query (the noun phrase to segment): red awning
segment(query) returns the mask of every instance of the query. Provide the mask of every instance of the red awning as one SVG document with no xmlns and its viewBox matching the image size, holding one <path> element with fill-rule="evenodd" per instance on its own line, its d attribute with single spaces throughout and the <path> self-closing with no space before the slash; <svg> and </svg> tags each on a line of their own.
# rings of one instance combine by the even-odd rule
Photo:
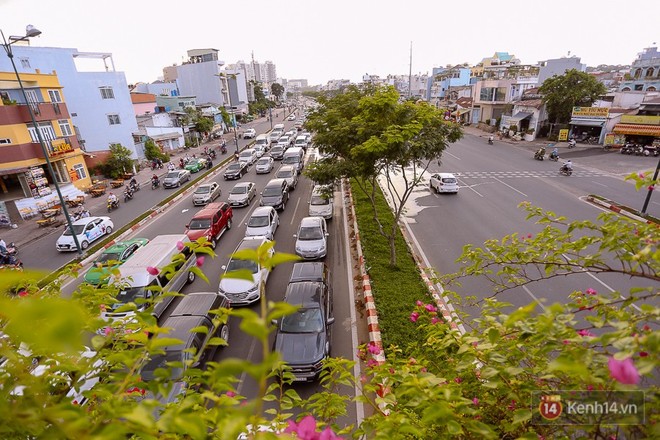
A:
<svg viewBox="0 0 660 440">
<path fill-rule="evenodd" d="M 619 123 L 621 124 L 616 124 L 613 130 L 615 133 L 622 134 L 636 135 L 651 136 L 660 137 L 660 125 L 634 124 L 623 124 Z"/>
</svg>

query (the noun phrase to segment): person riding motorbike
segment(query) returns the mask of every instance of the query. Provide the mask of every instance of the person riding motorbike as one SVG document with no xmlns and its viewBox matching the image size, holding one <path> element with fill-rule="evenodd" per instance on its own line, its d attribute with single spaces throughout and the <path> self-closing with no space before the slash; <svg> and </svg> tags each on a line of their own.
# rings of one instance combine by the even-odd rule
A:
<svg viewBox="0 0 660 440">
<path fill-rule="evenodd" d="M 536 159 L 542 160 L 544 158 L 546 151 L 545 147 L 540 147 L 535 154 L 534 157 Z"/>
<path fill-rule="evenodd" d="M 551 153 L 549 157 L 552 160 L 557 160 L 558 158 L 558 148 L 555 147 Z"/>
<path fill-rule="evenodd" d="M 134 176 L 129 182 L 129 188 L 130 188 L 134 191 L 139 190 L 139 186 Z"/>
<path fill-rule="evenodd" d="M 157 175 L 155 174 L 154 174 L 151 179 L 152 185 L 157 187 L 159 184 L 159 179 Z"/>
<path fill-rule="evenodd" d="M 107 202 L 108 207 L 116 207 L 120 206 L 118 204 L 119 202 L 117 197 L 114 193 L 110 193 L 108 197 Z"/>
<path fill-rule="evenodd" d="M 493 145 L 494 137 L 493 135 L 490 135 L 488 139 L 488 143 L 489 145 Z"/>
<path fill-rule="evenodd" d="M 572 164 L 571 160 L 568 160 L 568 161 L 564 163 L 560 169 L 560 172 L 567 173 L 572 173 L 573 167 L 572 169 Z"/>
<path fill-rule="evenodd" d="M 572 148 L 576 146 L 576 140 L 573 138 L 568 141 L 568 148 Z"/>
</svg>

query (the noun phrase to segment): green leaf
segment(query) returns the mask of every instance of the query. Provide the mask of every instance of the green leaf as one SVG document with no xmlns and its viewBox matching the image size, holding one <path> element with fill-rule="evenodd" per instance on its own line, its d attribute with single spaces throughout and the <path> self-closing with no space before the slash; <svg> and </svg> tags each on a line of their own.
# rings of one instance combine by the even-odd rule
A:
<svg viewBox="0 0 660 440">
<path fill-rule="evenodd" d="M 461 426 L 457 421 L 453 420 L 449 420 L 445 425 L 449 434 L 453 436 L 459 435 L 464 433 L 464 432 Z"/>
<path fill-rule="evenodd" d="M 532 411 L 528 409 L 519 409 L 514 412 L 512 421 L 513 425 L 522 424 L 520 423 L 526 422 L 526 421 L 531 419 L 532 415 Z"/>
</svg>

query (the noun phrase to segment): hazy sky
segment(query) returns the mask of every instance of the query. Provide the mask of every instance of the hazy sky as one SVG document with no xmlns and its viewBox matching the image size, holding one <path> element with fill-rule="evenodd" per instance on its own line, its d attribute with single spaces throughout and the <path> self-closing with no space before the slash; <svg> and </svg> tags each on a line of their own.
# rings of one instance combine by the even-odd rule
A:
<svg viewBox="0 0 660 440">
<path fill-rule="evenodd" d="M 588 65 L 609 64 L 630 64 L 642 49 L 660 41 L 660 0 L 637 0 L 628 3 L 610 0 L 511 0 L 503 1 L 481 0 L 464 1 L 432 0 L 404 1 L 382 0 L 338 0 L 326 1 L 304 0 L 192 0 L 186 1 L 152 0 L 0 0 L 0 29 L 7 35 L 24 35 L 26 24 L 33 24 L 43 35 L 32 40 L 33 46 L 70 47 L 83 51 L 112 53 L 116 69 L 125 72 L 128 82 L 152 82 L 162 75 L 162 67 L 183 62 L 189 48 L 214 48 L 219 50 L 219 58 L 227 63 L 251 59 L 252 51 L 257 62 L 274 61 L 279 78 L 307 78 L 310 84 L 324 84 L 331 79 L 348 79 L 357 83 L 365 73 L 381 75 L 409 73 L 409 44 L 413 44 L 412 73 L 428 73 L 433 67 L 466 62 L 474 64 L 497 51 L 507 51 L 526 63 L 564 56 L 570 51 Z"/>
</svg>

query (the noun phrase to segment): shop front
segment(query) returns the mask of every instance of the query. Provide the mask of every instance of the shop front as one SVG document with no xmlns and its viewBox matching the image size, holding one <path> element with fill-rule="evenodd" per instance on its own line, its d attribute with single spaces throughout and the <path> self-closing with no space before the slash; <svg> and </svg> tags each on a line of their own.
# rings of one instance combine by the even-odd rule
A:
<svg viewBox="0 0 660 440">
<path fill-rule="evenodd" d="M 569 137 L 579 142 L 584 142 L 598 144 L 603 143 L 605 133 L 603 129 L 608 119 L 609 113 L 609 108 L 593 107 L 574 107 L 572 113 L 570 124 L 570 130 Z"/>
<path fill-rule="evenodd" d="M 629 143 L 660 148 L 660 116 L 648 115 L 623 115 L 619 124 L 615 125 L 613 130 L 614 134 L 614 140 L 615 144 L 623 145 Z"/>
</svg>

